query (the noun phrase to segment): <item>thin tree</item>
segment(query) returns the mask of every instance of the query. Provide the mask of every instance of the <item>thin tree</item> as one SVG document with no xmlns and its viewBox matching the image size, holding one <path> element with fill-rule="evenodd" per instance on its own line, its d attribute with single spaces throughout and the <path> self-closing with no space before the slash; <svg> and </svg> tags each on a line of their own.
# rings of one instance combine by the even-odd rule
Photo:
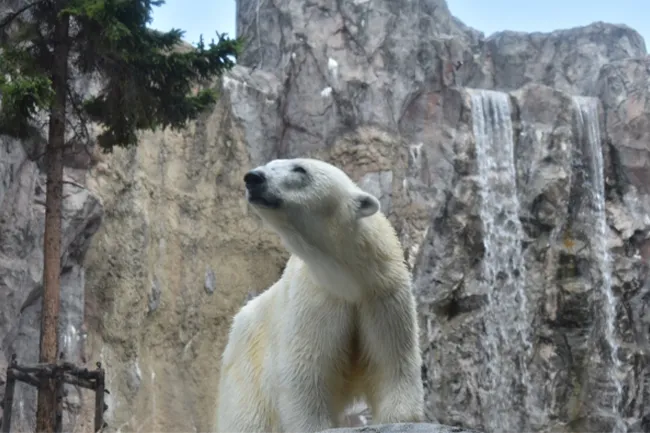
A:
<svg viewBox="0 0 650 433">
<path fill-rule="evenodd" d="M 40 341 L 40 363 L 53 363 L 57 361 L 58 343 L 57 329 L 60 298 L 61 243 L 61 219 L 64 157 L 72 142 L 88 142 L 94 138 L 103 151 L 110 151 L 114 146 L 125 147 L 137 144 L 137 130 L 164 128 L 180 129 L 215 102 L 217 96 L 212 89 L 193 91 L 197 83 L 206 83 L 232 67 L 241 47 L 241 42 L 218 34 L 218 40 L 206 46 L 202 37 L 195 48 L 181 49 L 183 31 L 175 29 L 165 33 L 150 29 L 152 7 L 164 4 L 163 0 L 33 0 L 0 18 L 0 134 L 21 138 L 40 132 L 37 121 L 44 117 L 49 119 L 45 160 L 47 182 L 45 215 L 43 293 Z M 52 432 L 56 405 L 54 385 L 51 380 L 44 380 L 38 394 L 36 432 Z M 91 96 L 75 89 L 74 80 L 81 76 L 93 76 L 101 85 L 101 91 Z M 88 128 L 94 124 L 100 126 L 101 132 L 95 138 Z"/>
</svg>

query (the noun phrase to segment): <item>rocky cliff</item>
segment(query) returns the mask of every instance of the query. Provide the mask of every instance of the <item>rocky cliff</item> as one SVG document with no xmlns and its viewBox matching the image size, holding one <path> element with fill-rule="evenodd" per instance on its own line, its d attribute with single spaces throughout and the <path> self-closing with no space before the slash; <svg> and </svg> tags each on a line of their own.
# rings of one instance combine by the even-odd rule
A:
<svg viewBox="0 0 650 433">
<path fill-rule="evenodd" d="M 238 1 L 238 30 L 250 43 L 238 66 L 218 84 L 223 96 L 216 107 L 181 133 L 143 133 L 139 147 L 73 164 L 67 169 L 61 344 L 75 363 L 102 361 L 108 372 L 108 431 L 208 431 L 211 426 L 220 357 L 231 317 L 243 303 L 277 279 L 287 257 L 277 240 L 249 214 L 243 196 L 242 173 L 271 157 L 315 156 L 337 163 L 380 201 L 398 230 L 412 268 L 421 321 L 427 415 L 433 421 L 489 431 L 649 431 L 650 375 L 647 359 L 650 294 L 648 275 L 650 211 L 650 62 L 643 39 L 632 29 L 603 23 L 545 34 L 499 33 L 488 38 L 452 17 L 444 0 Z M 36 361 L 42 252 L 43 176 L 38 163 L 38 143 L 19 143 L 3 138 L 0 146 L 0 346 L 5 360 L 14 352 L 22 363 Z M 68 390 L 68 427 L 83 432 L 89 395 Z M 33 422 L 34 392 L 20 386 L 14 408 L 15 431 Z"/>
</svg>

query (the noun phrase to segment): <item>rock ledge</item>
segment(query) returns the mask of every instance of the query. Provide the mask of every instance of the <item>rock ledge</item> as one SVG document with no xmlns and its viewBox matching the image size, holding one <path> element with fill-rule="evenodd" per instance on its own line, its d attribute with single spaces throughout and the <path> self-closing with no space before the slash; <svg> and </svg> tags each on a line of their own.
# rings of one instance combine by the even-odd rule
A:
<svg viewBox="0 0 650 433">
<path fill-rule="evenodd" d="M 439 424 L 425 423 L 397 423 L 395 424 L 385 424 L 351 428 L 343 428 L 329 429 L 322 432 L 323 433 L 480 433 L 480 431 L 461 427 L 457 427 Z"/>
</svg>

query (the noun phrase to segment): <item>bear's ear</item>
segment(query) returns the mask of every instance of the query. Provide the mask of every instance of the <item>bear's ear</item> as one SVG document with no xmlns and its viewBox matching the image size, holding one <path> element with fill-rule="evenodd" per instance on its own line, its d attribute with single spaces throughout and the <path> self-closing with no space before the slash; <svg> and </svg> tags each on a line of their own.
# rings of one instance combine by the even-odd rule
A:
<svg viewBox="0 0 650 433">
<path fill-rule="evenodd" d="M 361 192 L 356 195 L 355 199 L 357 218 L 363 218 L 368 217 L 378 212 L 380 208 L 380 204 L 377 198 L 365 192 Z"/>
</svg>

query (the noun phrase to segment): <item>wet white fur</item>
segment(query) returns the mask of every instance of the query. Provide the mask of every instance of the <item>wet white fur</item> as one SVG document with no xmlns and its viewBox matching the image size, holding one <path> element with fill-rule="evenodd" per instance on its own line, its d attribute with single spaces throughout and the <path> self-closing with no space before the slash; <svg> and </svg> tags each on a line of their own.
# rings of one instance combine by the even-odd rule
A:
<svg viewBox="0 0 650 433">
<path fill-rule="evenodd" d="M 277 232 L 292 255 L 280 279 L 266 291 L 246 304 L 234 318 L 227 345 L 223 354 L 216 421 L 218 433 L 257 432 L 309 433 L 335 427 L 344 409 L 358 399 L 366 399 L 372 411 L 373 423 L 416 422 L 423 420 L 423 391 L 417 321 L 409 274 L 398 239 L 390 223 L 379 210 L 379 200 L 360 189 L 344 172 L 326 162 L 310 159 L 273 160 L 260 168 L 266 175 L 270 193 L 284 201 L 279 210 L 253 206 L 267 225 Z M 308 171 L 308 179 L 292 170 L 297 163 Z"/>
</svg>

